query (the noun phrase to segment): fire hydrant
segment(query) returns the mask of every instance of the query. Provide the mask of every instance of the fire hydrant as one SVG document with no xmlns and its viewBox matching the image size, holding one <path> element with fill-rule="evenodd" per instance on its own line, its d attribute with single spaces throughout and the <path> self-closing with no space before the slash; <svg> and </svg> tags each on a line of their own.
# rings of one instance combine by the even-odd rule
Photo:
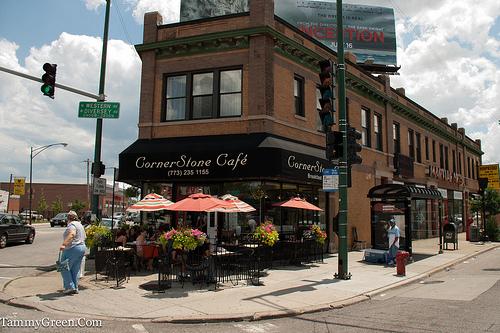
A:
<svg viewBox="0 0 500 333">
<path fill-rule="evenodd" d="M 405 266 L 409 257 L 409 252 L 403 251 L 398 251 L 396 255 L 396 261 L 397 275 L 404 276 L 406 275 Z"/>
</svg>

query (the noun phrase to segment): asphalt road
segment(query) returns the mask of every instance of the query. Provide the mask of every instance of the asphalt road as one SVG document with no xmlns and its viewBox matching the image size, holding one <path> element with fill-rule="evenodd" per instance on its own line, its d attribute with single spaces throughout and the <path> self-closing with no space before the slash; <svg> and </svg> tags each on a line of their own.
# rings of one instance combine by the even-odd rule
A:
<svg viewBox="0 0 500 333">
<path fill-rule="evenodd" d="M 376 296 L 371 300 L 340 309 L 288 318 L 284 318 L 254 322 L 244 322 L 180 325 L 131 321 L 97 321 L 93 318 L 80 319 L 80 323 L 88 323 L 88 327 L 56 327 L 56 320 L 72 319 L 74 323 L 78 323 L 78 317 L 61 314 L 49 314 L 0 304 L 0 332 L 32 332 L 35 327 L 13 327 L 17 320 L 37 320 L 41 323 L 52 320 L 53 326 L 41 327 L 37 331 L 48 332 L 129 332 L 135 333 L 172 332 L 239 333 L 294 332 L 451 332 L 500 332 L 500 248 L 483 254 L 423 280 Z M 61 234 L 56 230 L 48 230 L 47 234 Z"/>
<path fill-rule="evenodd" d="M 49 224 L 33 224 L 36 229 L 36 234 L 34 244 L 25 244 L 24 242 L 8 244 L 6 248 L 0 250 L 0 291 L 8 281 L 20 276 L 27 276 L 35 274 L 39 274 L 53 267 L 57 258 L 59 245 L 62 243 L 62 235 L 65 229 L 61 227 L 51 228 Z"/>
</svg>

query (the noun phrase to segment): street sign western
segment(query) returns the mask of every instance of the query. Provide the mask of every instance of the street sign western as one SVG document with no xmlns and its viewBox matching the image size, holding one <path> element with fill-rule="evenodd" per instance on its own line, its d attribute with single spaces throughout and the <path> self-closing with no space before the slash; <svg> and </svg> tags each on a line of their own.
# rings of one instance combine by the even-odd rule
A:
<svg viewBox="0 0 500 333">
<path fill-rule="evenodd" d="M 119 113 L 120 103 L 116 102 L 79 102 L 79 112 L 78 117 L 83 118 L 112 118 L 116 119 L 119 118 Z"/>
</svg>

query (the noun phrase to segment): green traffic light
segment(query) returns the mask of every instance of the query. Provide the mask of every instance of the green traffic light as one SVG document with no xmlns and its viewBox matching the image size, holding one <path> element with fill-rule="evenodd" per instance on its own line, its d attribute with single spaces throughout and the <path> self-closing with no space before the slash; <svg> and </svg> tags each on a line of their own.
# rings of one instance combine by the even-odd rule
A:
<svg viewBox="0 0 500 333">
<path fill-rule="evenodd" d="M 46 84 L 45 84 L 41 86 L 41 90 L 43 94 L 49 96 L 49 97 L 53 96 L 54 92 L 54 87 Z"/>
</svg>

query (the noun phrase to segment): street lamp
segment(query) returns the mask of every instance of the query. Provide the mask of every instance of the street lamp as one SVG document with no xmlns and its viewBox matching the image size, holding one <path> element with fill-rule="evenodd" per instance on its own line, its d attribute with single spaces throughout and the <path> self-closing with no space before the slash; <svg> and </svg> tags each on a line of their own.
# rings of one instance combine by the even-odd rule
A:
<svg viewBox="0 0 500 333">
<path fill-rule="evenodd" d="M 51 147 L 61 145 L 65 147 L 69 144 L 65 143 L 53 143 L 55 144 L 51 144 L 35 148 L 31 147 L 30 148 L 30 176 L 29 197 L 29 223 L 31 226 L 32 220 L 32 163 L 33 159 L 39 154 L 45 150 Z"/>
</svg>

